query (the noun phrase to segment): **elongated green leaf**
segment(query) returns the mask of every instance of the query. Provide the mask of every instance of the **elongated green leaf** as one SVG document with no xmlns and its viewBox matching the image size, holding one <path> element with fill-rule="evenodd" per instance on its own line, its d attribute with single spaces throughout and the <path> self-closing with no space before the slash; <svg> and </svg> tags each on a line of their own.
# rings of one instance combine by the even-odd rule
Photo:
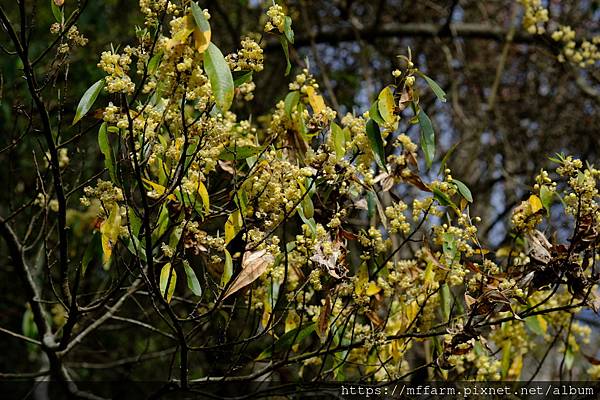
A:
<svg viewBox="0 0 600 400">
<path fill-rule="evenodd" d="M 331 125 L 331 129 L 332 139 L 334 146 L 335 152 L 338 159 L 341 159 L 345 154 L 345 148 L 346 138 L 344 132 L 339 125 L 334 122 Z"/>
<path fill-rule="evenodd" d="M 296 328 L 287 332 L 283 335 L 275 342 L 273 346 L 270 346 L 263 351 L 256 359 L 257 361 L 266 359 L 270 357 L 274 354 L 279 352 L 286 351 L 291 348 L 294 344 L 299 343 L 308 336 L 315 331 L 315 324 L 311 322 L 311 324 L 303 328 Z"/>
<path fill-rule="evenodd" d="M 373 191 L 369 191 L 366 193 L 367 197 L 367 212 L 369 220 L 373 218 L 377 209 L 377 204 L 376 195 Z"/>
<path fill-rule="evenodd" d="M 62 21 L 62 14 L 61 7 L 57 6 L 54 0 L 50 0 L 51 9 L 54 17 L 57 22 L 61 23 Z"/>
<path fill-rule="evenodd" d="M 234 84 L 232 74 L 224 57 L 220 50 L 211 42 L 204 55 L 204 67 L 208 76 L 215 99 L 217 105 L 222 112 L 228 111 L 234 99 Z"/>
<path fill-rule="evenodd" d="M 368 119 L 366 126 L 366 130 L 369 141 L 376 161 L 379 166 L 387 172 L 387 168 L 385 164 L 385 153 L 383 141 L 379 127 L 377 123 L 372 119 Z"/>
<path fill-rule="evenodd" d="M 432 191 L 435 199 L 443 206 L 449 206 L 453 205 L 452 201 L 449 199 L 447 195 L 436 188 L 435 187 Z"/>
<path fill-rule="evenodd" d="M 443 102 L 447 102 L 445 91 L 432 79 L 426 75 L 422 73 L 420 75 L 424 78 L 437 97 L 437 98 Z"/>
<path fill-rule="evenodd" d="M 207 32 L 211 30 L 210 25 L 204 14 L 203 10 L 202 9 L 197 3 L 198 2 L 191 2 L 191 8 L 193 17 L 197 25 L 202 32 Z"/>
<path fill-rule="evenodd" d="M 285 102 L 284 110 L 287 116 L 291 117 L 293 111 L 295 110 L 300 98 L 300 93 L 297 91 L 293 91 L 289 93 L 288 93 L 285 99 L 284 104 Z"/>
<path fill-rule="evenodd" d="M 432 124 L 430 119 L 424 111 L 420 110 L 418 114 L 418 118 L 421 129 L 421 137 L 420 144 L 425 156 L 427 167 L 431 167 L 433 160 L 435 156 L 435 135 Z"/>
<path fill-rule="evenodd" d="M 285 36 L 290 44 L 294 44 L 294 32 L 292 29 L 292 21 L 291 17 L 287 16 L 286 15 L 284 22 L 284 32 Z"/>
<path fill-rule="evenodd" d="M 373 120 L 378 124 L 381 125 L 385 124 L 385 122 L 380 113 L 379 108 L 379 101 L 377 100 L 373 102 L 369 111 L 369 117 Z"/>
<path fill-rule="evenodd" d="M 219 155 L 219 159 L 227 161 L 240 160 L 244 160 L 249 157 L 254 156 L 260 153 L 263 149 L 262 147 L 252 146 L 230 146 L 224 149 Z"/>
<path fill-rule="evenodd" d="M 163 52 L 162 51 L 153 55 L 151 59 L 149 60 L 148 65 L 148 74 L 153 75 L 156 71 L 161 61 L 163 56 Z"/>
<path fill-rule="evenodd" d="M 301 218 L 304 223 L 309 227 L 314 237 L 314 235 L 316 235 L 317 228 L 316 227 L 316 223 L 314 219 L 315 218 L 307 218 L 304 214 L 303 208 L 302 208 L 300 204 L 297 208 L 298 214 Z"/>
<path fill-rule="evenodd" d="M 72 125 L 75 125 L 82 117 L 86 115 L 93 105 L 97 98 L 100 92 L 104 87 L 104 79 L 101 79 L 88 88 L 82 97 L 77 107 L 76 114 L 73 121 Z"/>
<path fill-rule="evenodd" d="M 454 179 L 452 181 L 457 188 L 459 192 L 462 196 L 464 198 L 469 202 L 473 202 L 473 199 L 472 194 L 469 188 L 462 182 L 458 180 Z"/>
<path fill-rule="evenodd" d="M 133 235 L 137 237 L 138 236 L 141 229 L 142 223 L 141 219 L 140 218 L 131 207 L 130 209 L 129 207 L 127 215 L 129 224 L 131 228 Z"/>
<path fill-rule="evenodd" d="M 224 269 L 221 278 L 220 285 L 224 287 L 228 283 L 231 278 L 233 274 L 233 261 L 231 255 L 227 249 L 224 250 L 225 254 L 225 258 Z"/>
<path fill-rule="evenodd" d="M 540 199 L 542 203 L 542 204 L 546 211 L 548 216 L 550 215 L 550 211 L 555 193 L 549 189 L 546 185 L 542 185 L 540 189 Z"/>
<path fill-rule="evenodd" d="M 242 84 L 247 83 L 251 81 L 253 77 L 253 71 L 232 71 L 232 76 L 234 80 L 234 86 L 237 87 L 241 86 Z"/>
<path fill-rule="evenodd" d="M 450 316 L 452 304 L 452 294 L 449 287 L 447 283 L 441 285 L 440 293 L 441 297 L 442 315 L 443 321 L 448 321 Z"/>
<path fill-rule="evenodd" d="M 449 159 L 460 143 L 455 143 L 446 153 L 443 158 L 440 164 L 440 167 L 437 174 L 441 174 L 444 170 L 446 166 Z"/>
<path fill-rule="evenodd" d="M 286 59 L 286 65 L 285 76 L 288 76 L 291 70 L 291 66 L 289 54 L 289 43 L 285 37 L 280 35 L 279 39 Z"/>
<path fill-rule="evenodd" d="M 183 264 L 187 278 L 187 284 L 191 291 L 197 296 L 202 296 L 202 290 L 200 284 L 196 275 L 194 271 L 187 260 L 183 260 Z"/>
<path fill-rule="evenodd" d="M 174 268 L 171 267 L 171 263 L 166 263 L 161 270 L 159 286 L 160 288 L 161 295 L 166 299 L 167 303 L 170 303 L 176 286 L 177 275 Z"/>
<path fill-rule="evenodd" d="M 100 126 L 98 137 L 98 141 L 99 147 L 105 159 L 105 165 L 109 172 L 110 177 L 113 182 L 117 183 L 115 163 L 113 150 L 108 138 L 107 130 L 107 126 L 105 122 Z"/>
</svg>

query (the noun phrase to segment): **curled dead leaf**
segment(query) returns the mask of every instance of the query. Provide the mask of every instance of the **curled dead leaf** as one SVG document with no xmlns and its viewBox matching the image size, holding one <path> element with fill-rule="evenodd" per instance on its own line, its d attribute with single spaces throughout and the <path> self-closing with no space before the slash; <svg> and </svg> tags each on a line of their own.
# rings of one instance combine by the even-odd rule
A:
<svg viewBox="0 0 600 400">
<path fill-rule="evenodd" d="M 273 265 L 275 260 L 272 254 L 264 250 L 252 252 L 246 251 L 242 259 L 242 270 L 227 290 L 223 296 L 223 301 L 224 300 L 238 291 L 254 282 L 257 279 L 266 271 L 269 266 Z"/>
</svg>

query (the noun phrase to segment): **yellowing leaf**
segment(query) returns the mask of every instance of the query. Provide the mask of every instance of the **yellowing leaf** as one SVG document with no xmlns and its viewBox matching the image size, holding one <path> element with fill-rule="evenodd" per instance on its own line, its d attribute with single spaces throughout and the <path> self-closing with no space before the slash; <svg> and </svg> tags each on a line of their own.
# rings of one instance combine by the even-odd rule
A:
<svg viewBox="0 0 600 400">
<path fill-rule="evenodd" d="M 209 213 L 210 209 L 210 204 L 209 195 L 206 186 L 200 181 L 198 181 L 198 193 L 200 196 L 202 200 L 204 207 L 206 213 Z"/>
<path fill-rule="evenodd" d="M 366 290 L 366 295 L 371 296 L 376 294 L 380 292 L 381 290 L 381 288 L 373 282 L 369 282 L 369 284 Z"/>
<path fill-rule="evenodd" d="M 166 263 L 163 267 L 161 271 L 160 278 L 160 287 L 161 295 L 166 299 L 167 303 L 170 303 L 176 286 L 177 275 L 174 268 L 172 268 L 170 263 Z"/>
<path fill-rule="evenodd" d="M 381 116 L 386 123 L 390 124 L 394 122 L 395 118 L 394 113 L 395 105 L 394 96 L 392 91 L 389 87 L 385 87 L 380 93 L 378 97 L 378 109 Z"/>
<path fill-rule="evenodd" d="M 237 234 L 241 230 L 242 224 L 241 215 L 239 210 L 234 211 L 228 218 L 225 224 L 225 244 L 228 244 Z"/>
<path fill-rule="evenodd" d="M 197 26 L 194 30 L 193 35 L 195 47 L 200 53 L 202 53 L 207 50 L 211 40 L 211 30 L 210 25 L 204 14 L 203 10 L 200 8 L 196 2 L 192 2 L 191 5 L 192 14 Z"/>
<path fill-rule="evenodd" d="M 308 97 L 309 103 L 313 109 L 314 113 L 320 113 L 326 106 L 323 97 L 317 93 L 315 89 L 311 86 L 306 87 L 306 93 Z"/>
<path fill-rule="evenodd" d="M 196 50 L 201 53 L 205 52 L 208 47 L 210 43 L 211 37 L 211 31 L 203 32 L 199 30 L 201 29 L 196 28 L 193 33 L 194 43 Z"/>
<path fill-rule="evenodd" d="M 165 190 L 166 190 L 165 187 L 159 184 L 153 182 L 144 178 L 142 178 L 143 181 L 150 186 L 160 195 L 164 194 Z M 167 199 L 174 201 L 176 201 L 176 199 L 175 195 L 171 193 L 167 197 Z"/>
<path fill-rule="evenodd" d="M 275 260 L 272 254 L 264 250 L 252 252 L 245 252 L 242 261 L 242 270 L 238 276 L 234 280 L 231 286 L 227 290 L 223 296 L 223 300 L 252 283 L 262 275 L 266 271 L 269 266 L 272 266 Z"/>
<path fill-rule="evenodd" d="M 541 202 L 540 198 L 535 195 L 531 195 L 528 200 L 529 203 L 531 208 L 532 213 L 536 213 L 543 208 L 542 202 Z"/>
<path fill-rule="evenodd" d="M 521 373 L 523 366 L 523 356 L 519 354 L 519 355 L 515 357 L 510 368 L 508 372 L 507 378 L 511 380 L 518 380 L 521 374 Z"/>
<path fill-rule="evenodd" d="M 192 14 L 185 16 L 185 25 L 178 31 L 174 33 L 171 39 L 167 43 L 167 48 L 170 49 L 177 45 L 184 44 L 187 40 L 189 36 L 193 33 L 196 28 Z"/>
<path fill-rule="evenodd" d="M 103 262 L 106 266 L 111 256 L 112 250 L 118 239 L 120 233 L 121 219 L 120 209 L 118 205 L 114 204 L 107 219 L 102 223 L 100 227 L 103 256 Z"/>
<path fill-rule="evenodd" d="M 357 273 L 357 280 L 355 286 L 355 293 L 359 296 L 363 295 L 365 292 L 365 287 L 368 281 L 368 274 L 367 265 L 363 262 L 359 267 L 359 269 Z"/>
<path fill-rule="evenodd" d="M 503 246 L 496 251 L 496 257 L 505 257 L 514 256 L 518 255 L 518 251 L 514 250 L 512 250 L 512 255 L 511 252 L 511 247 L 509 246 Z"/>
<path fill-rule="evenodd" d="M 292 309 L 288 312 L 285 322 L 285 333 L 289 332 L 297 327 L 300 321 L 300 318 L 296 311 Z"/>
</svg>

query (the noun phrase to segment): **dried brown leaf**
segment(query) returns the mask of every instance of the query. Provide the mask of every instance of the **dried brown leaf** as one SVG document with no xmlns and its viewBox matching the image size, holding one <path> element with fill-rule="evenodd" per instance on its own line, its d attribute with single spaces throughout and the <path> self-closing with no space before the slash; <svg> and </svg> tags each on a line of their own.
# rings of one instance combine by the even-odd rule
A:
<svg viewBox="0 0 600 400">
<path fill-rule="evenodd" d="M 252 252 L 245 252 L 242 261 L 242 270 L 234 280 L 231 286 L 227 290 L 223 297 L 223 300 L 252 283 L 262 275 L 266 270 L 266 269 L 274 263 L 274 257 L 265 250 L 263 250 Z"/>
</svg>

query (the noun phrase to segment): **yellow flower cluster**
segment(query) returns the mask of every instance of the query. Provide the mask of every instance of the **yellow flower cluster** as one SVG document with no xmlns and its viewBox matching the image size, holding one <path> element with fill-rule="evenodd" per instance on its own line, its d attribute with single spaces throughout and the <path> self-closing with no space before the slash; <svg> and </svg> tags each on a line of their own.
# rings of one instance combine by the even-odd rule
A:
<svg viewBox="0 0 600 400">
<path fill-rule="evenodd" d="M 271 32 L 275 30 L 279 31 L 280 33 L 284 33 L 285 14 L 282 6 L 275 4 L 268 9 L 267 14 L 268 19 L 265 25 L 264 30 L 266 32 Z"/>
<path fill-rule="evenodd" d="M 542 6 L 541 0 L 518 0 L 523 5 L 524 9 L 523 25 L 529 33 L 534 34 L 541 34 L 545 32 L 544 24 L 548 21 L 549 17 L 548 14 L 548 10 Z"/>
<path fill-rule="evenodd" d="M 552 33 L 552 39 L 563 44 L 563 48 L 562 52 L 559 56 L 559 61 L 563 62 L 568 60 L 578 65 L 582 68 L 593 65 L 600 60 L 600 35 L 593 37 L 591 41 L 585 40 L 578 46 L 575 39 L 575 32 L 570 26 L 560 26 L 557 30 Z"/>
<path fill-rule="evenodd" d="M 99 179 L 96 184 L 96 187 L 91 187 L 89 186 L 84 188 L 84 192 L 85 196 L 80 199 L 81 203 L 86 206 L 90 206 L 90 198 L 98 198 L 107 209 L 116 203 L 124 200 L 123 194 L 121 189 L 115 186 L 112 182 Z"/>
<path fill-rule="evenodd" d="M 124 53 L 120 55 L 115 53 L 112 51 L 106 51 L 102 53 L 100 62 L 97 65 L 108 74 L 105 79 L 107 89 L 109 93 L 122 93 L 131 94 L 135 89 L 135 85 L 127 74 L 131 61 L 131 56 L 133 49 L 128 46 L 124 49 Z"/>
<path fill-rule="evenodd" d="M 253 71 L 258 72 L 262 71 L 264 67 L 263 65 L 264 59 L 263 50 L 257 42 L 247 36 L 241 41 L 242 48 L 235 54 L 229 54 L 226 58 L 232 71 Z"/>
<path fill-rule="evenodd" d="M 406 235 L 410 232 L 410 226 L 404 213 L 408 207 L 404 202 L 400 201 L 391 206 L 386 208 L 385 214 L 389 219 L 390 229 L 390 233 L 395 233 L 400 232 Z"/>
</svg>

